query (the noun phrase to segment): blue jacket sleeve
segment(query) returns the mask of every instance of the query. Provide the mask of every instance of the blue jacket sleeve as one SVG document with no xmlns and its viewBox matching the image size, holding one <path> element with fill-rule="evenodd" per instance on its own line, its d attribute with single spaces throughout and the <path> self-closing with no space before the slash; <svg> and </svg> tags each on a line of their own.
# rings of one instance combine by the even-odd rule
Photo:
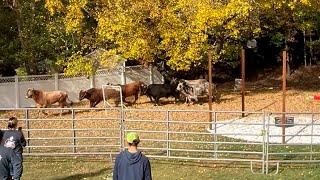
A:
<svg viewBox="0 0 320 180">
<path fill-rule="evenodd" d="M 147 180 L 152 180 L 152 176 L 150 163 L 148 159 L 147 160 L 145 170 L 145 175 L 144 179 Z"/>
<path fill-rule="evenodd" d="M 24 147 L 26 146 L 26 141 L 24 135 L 22 131 L 20 131 L 21 133 L 21 146 Z"/>
<path fill-rule="evenodd" d="M 120 156 L 118 155 L 117 154 L 116 158 L 113 171 L 113 180 L 118 180 L 118 167 Z"/>
<path fill-rule="evenodd" d="M 14 152 L 15 151 L 10 151 L 11 153 L 10 152 L 10 157 L 11 163 L 13 167 L 13 179 L 17 180 L 20 179 L 20 178 L 22 174 L 22 169 L 23 169 L 22 165 L 22 161 L 19 160 L 19 159 Z"/>
<path fill-rule="evenodd" d="M 0 143 L 2 143 L 2 140 L 4 132 L 3 130 L 0 130 Z"/>
</svg>

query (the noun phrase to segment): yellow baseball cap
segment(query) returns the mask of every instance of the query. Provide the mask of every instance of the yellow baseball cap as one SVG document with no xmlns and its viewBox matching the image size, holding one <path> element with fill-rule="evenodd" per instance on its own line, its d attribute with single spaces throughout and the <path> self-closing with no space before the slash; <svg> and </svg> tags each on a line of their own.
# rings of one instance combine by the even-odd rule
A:
<svg viewBox="0 0 320 180">
<path fill-rule="evenodd" d="M 140 142 L 140 140 L 138 134 L 134 132 L 130 132 L 126 134 L 126 139 L 128 143 L 133 143 L 135 141 L 136 142 Z"/>
</svg>

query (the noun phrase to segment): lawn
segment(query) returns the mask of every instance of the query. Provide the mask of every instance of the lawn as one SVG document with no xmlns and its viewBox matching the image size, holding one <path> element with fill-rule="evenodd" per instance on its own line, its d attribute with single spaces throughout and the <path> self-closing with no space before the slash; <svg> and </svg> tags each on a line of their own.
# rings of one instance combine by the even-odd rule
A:
<svg viewBox="0 0 320 180">
<path fill-rule="evenodd" d="M 262 175 L 252 174 L 250 170 L 249 164 L 237 165 L 225 163 L 221 164 L 215 164 L 208 162 L 185 161 L 167 160 L 151 160 L 153 179 L 166 180 L 183 179 L 187 180 L 202 179 L 206 180 L 209 179 L 266 179 L 320 179 L 320 169 L 316 166 L 304 166 L 300 167 L 294 166 L 286 166 L 286 168 L 281 168 L 281 171 L 276 175 L 268 174 L 270 175 Z M 35 179 L 48 180 L 66 180 L 89 179 L 112 179 L 112 170 L 113 166 L 108 159 L 98 159 L 93 157 L 85 158 L 81 157 L 75 158 L 32 158 L 28 157 L 24 163 L 24 169 L 23 180 Z"/>
</svg>

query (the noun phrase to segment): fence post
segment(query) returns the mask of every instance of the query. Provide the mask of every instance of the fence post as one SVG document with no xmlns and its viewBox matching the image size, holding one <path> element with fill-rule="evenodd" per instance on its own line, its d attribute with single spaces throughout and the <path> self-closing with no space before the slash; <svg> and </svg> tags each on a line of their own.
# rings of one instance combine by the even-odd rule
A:
<svg viewBox="0 0 320 180">
<path fill-rule="evenodd" d="M 30 136 L 30 133 L 29 128 L 30 130 L 29 126 L 30 128 L 29 123 L 29 111 L 27 108 L 25 111 L 25 120 L 27 135 L 26 140 L 27 138 L 26 144 L 28 151 L 29 155 L 31 152 L 31 150 L 29 146 L 30 146 L 30 138 L 29 140 Z"/>
<path fill-rule="evenodd" d="M 167 145 L 167 157 L 170 157 L 170 149 L 169 151 L 170 147 L 170 134 L 169 136 L 170 122 L 169 124 L 170 120 L 170 117 L 169 110 L 167 110 L 166 113 L 167 129 L 166 137 Z"/>
<path fill-rule="evenodd" d="M 266 124 L 266 130 L 267 128 L 266 133 L 266 149 L 265 153 L 266 152 L 265 157 L 266 161 L 265 159 L 265 166 L 266 166 L 265 170 L 266 174 L 268 174 L 269 168 L 269 140 L 270 124 L 270 113 L 268 113 L 268 122 Z"/>
<path fill-rule="evenodd" d="M 95 88 L 95 75 L 91 75 L 93 76 L 90 76 L 90 88 Z"/>
<path fill-rule="evenodd" d="M 54 74 L 55 84 L 55 90 L 59 90 L 59 74 L 57 73 Z"/>
<path fill-rule="evenodd" d="M 124 112 L 125 114 L 124 110 L 125 112 L 124 108 L 121 108 L 120 111 L 120 150 L 121 152 L 124 148 L 124 136 L 125 132 L 124 125 Z"/>
<path fill-rule="evenodd" d="M 216 125 L 217 121 L 217 115 L 215 111 L 214 112 L 214 153 L 215 159 L 218 159 L 217 150 L 218 152 L 218 147 L 217 143 L 218 139 L 216 133 L 217 135 L 217 123 Z"/>
<path fill-rule="evenodd" d="M 73 137 L 73 153 L 76 153 L 76 146 L 75 148 L 76 144 L 76 138 L 75 123 L 75 113 L 73 107 L 72 109 L 72 123 Z"/>
<path fill-rule="evenodd" d="M 16 108 L 18 108 L 20 107 L 20 92 L 19 83 L 19 79 L 17 75 L 13 77 L 15 77 L 15 90 L 16 102 L 16 106 L 15 104 Z"/>
<path fill-rule="evenodd" d="M 263 144 L 262 152 L 263 150 L 262 157 L 262 174 L 266 173 L 265 172 L 265 168 L 266 156 L 265 158 L 266 152 L 266 138 L 267 134 L 266 129 L 266 114 L 267 113 L 263 112 L 263 130 L 262 134 Z"/>
<path fill-rule="evenodd" d="M 314 129 L 314 115 L 312 111 L 312 115 L 311 119 L 312 117 L 311 126 L 311 138 L 310 142 L 311 140 L 310 149 L 310 161 L 312 161 L 313 157 L 313 143 Z"/>
<path fill-rule="evenodd" d="M 150 66 L 149 69 L 149 83 L 152 84 L 154 83 L 154 75 L 153 66 Z"/>
<path fill-rule="evenodd" d="M 124 61 L 122 66 L 121 69 L 121 85 L 125 85 L 126 83 L 126 75 L 125 71 L 126 71 L 125 61 Z"/>
</svg>

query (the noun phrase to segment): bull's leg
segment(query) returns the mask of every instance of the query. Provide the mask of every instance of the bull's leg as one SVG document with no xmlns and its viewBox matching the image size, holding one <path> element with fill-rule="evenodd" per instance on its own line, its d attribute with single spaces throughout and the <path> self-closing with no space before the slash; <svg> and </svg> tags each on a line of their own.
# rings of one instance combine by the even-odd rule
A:
<svg viewBox="0 0 320 180">
<path fill-rule="evenodd" d="M 148 96 L 151 102 L 154 102 L 154 99 L 153 101 L 152 96 Z"/>
<path fill-rule="evenodd" d="M 69 100 L 70 102 L 69 104 L 66 100 L 64 103 L 64 107 L 65 106 L 69 108 L 71 108 L 71 107 L 73 103 L 73 102 Z M 69 109 L 68 112 L 69 113 L 73 112 Z"/>
<path fill-rule="evenodd" d="M 43 114 L 47 116 L 49 114 L 44 111 L 45 110 L 40 110 L 42 113 Z"/>
<path fill-rule="evenodd" d="M 138 97 L 138 93 L 137 95 L 136 93 L 134 99 L 133 104 L 135 104 L 138 99 L 139 95 Z"/>
<path fill-rule="evenodd" d="M 155 102 L 154 106 L 159 106 L 159 100 L 160 98 L 159 97 L 155 97 Z"/>
<path fill-rule="evenodd" d="M 40 113 L 47 115 L 44 111 L 45 110 L 40 109 L 42 108 L 42 105 L 38 104 L 36 104 L 36 108 L 38 108 L 38 117 L 40 117 Z"/>
<path fill-rule="evenodd" d="M 59 107 L 62 108 L 64 108 L 64 104 L 65 106 L 64 102 L 59 102 Z M 63 110 L 64 109 L 61 109 L 60 112 L 60 118 L 62 116 Z"/>
<path fill-rule="evenodd" d="M 48 115 L 48 113 L 47 113 L 43 110 L 40 111 L 45 115 Z M 40 106 L 39 108 L 46 108 L 47 106 L 45 104 L 44 106 Z"/>
<path fill-rule="evenodd" d="M 90 104 L 92 104 L 92 108 L 95 108 L 96 106 L 97 105 L 103 100 L 99 99 L 94 101 Z"/>
<path fill-rule="evenodd" d="M 175 103 L 179 101 L 179 94 L 178 94 L 174 96 L 174 100 L 175 98 L 174 103 Z"/>
<path fill-rule="evenodd" d="M 190 100 L 189 96 L 186 96 L 185 99 L 185 105 L 186 103 L 188 107 L 190 104 L 189 105 Z"/>
<path fill-rule="evenodd" d="M 120 98 L 116 98 L 115 101 L 115 106 L 118 107 L 121 102 L 119 101 L 121 101 Z"/>
<path fill-rule="evenodd" d="M 127 101 L 125 96 L 123 96 L 122 100 L 124 101 L 122 102 L 128 103 L 132 103 L 129 101 Z M 120 102 L 120 99 L 119 100 Z"/>
<path fill-rule="evenodd" d="M 70 102 L 68 104 L 67 101 L 66 102 L 68 105 L 68 107 L 71 107 L 73 105 L 73 101 L 70 100 L 68 96 L 67 95 L 66 100 L 67 100 Z"/>
<path fill-rule="evenodd" d="M 218 103 L 220 102 L 221 94 L 217 92 L 215 94 L 215 102 L 219 102 Z"/>
</svg>

